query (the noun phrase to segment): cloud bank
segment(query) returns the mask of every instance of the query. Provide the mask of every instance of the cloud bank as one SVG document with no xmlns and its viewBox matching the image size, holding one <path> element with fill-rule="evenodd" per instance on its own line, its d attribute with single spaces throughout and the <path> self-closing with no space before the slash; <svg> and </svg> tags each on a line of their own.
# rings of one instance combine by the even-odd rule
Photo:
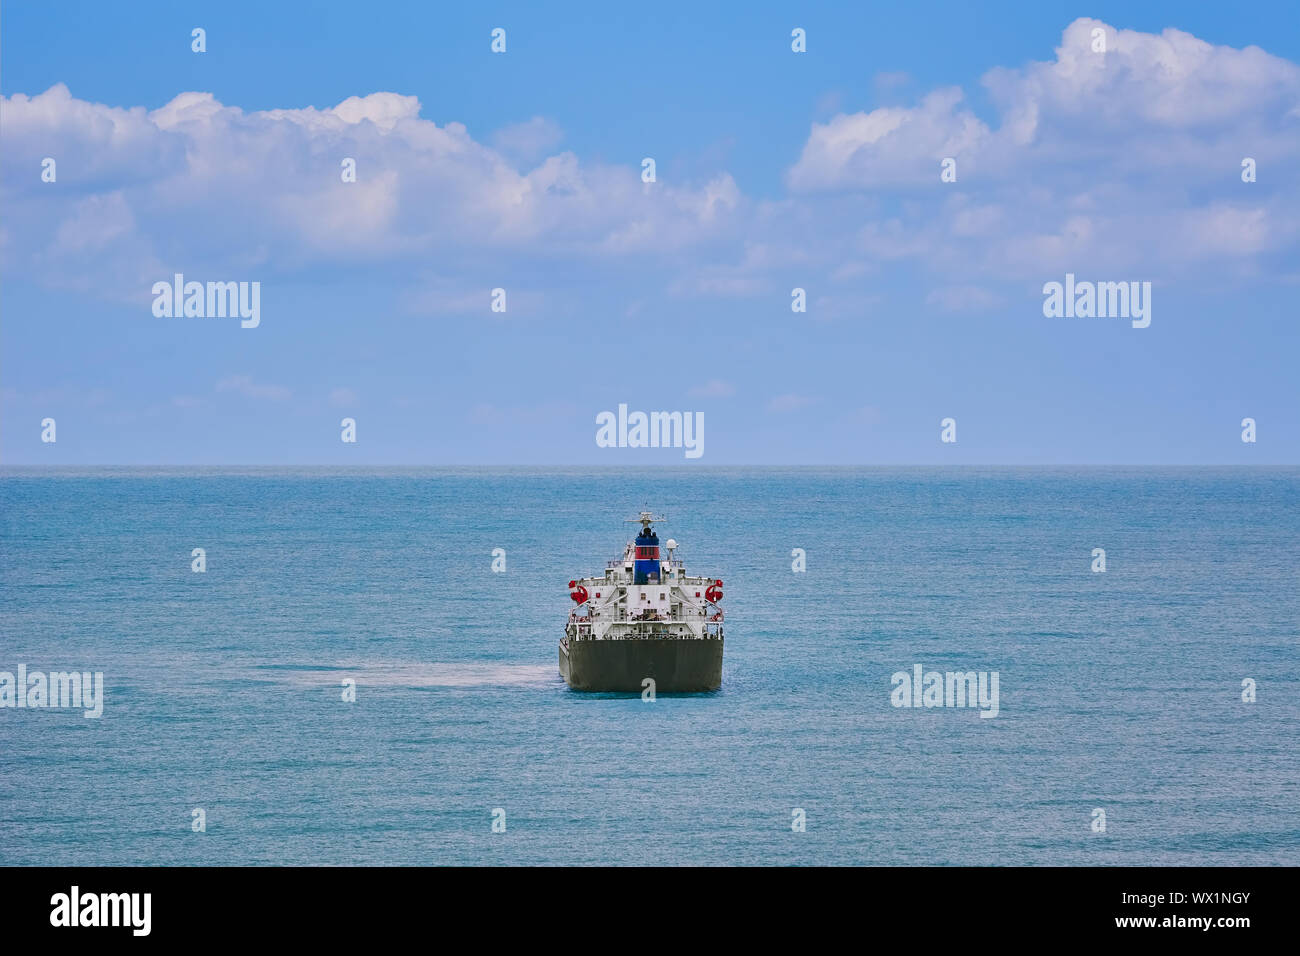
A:
<svg viewBox="0 0 1300 956">
<path fill-rule="evenodd" d="M 995 115 L 983 119 L 962 88 L 923 91 L 914 106 L 849 111 L 812 126 L 785 178 L 785 198 L 753 199 L 725 172 L 701 182 L 642 182 L 640 168 L 585 162 L 558 147 L 563 132 L 543 116 L 502 130 L 480 143 L 460 123 L 424 119 L 418 99 L 386 91 L 351 97 L 333 107 L 246 112 L 201 92 L 184 92 L 155 111 L 87 103 L 60 84 L 40 94 L 0 98 L 6 158 L 0 183 L 6 214 L 0 235 L 4 272 L 109 298 L 147 301 L 149 284 L 176 271 L 222 279 L 393 266 L 410 274 L 409 300 L 428 300 L 430 288 L 458 309 L 487 299 L 478 282 L 461 289 L 444 276 L 489 260 L 503 276 L 519 261 L 582 260 L 597 268 L 623 261 L 658 270 L 669 294 L 744 298 L 788 294 L 787 272 L 808 276 L 798 285 L 868 283 L 879 269 L 910 261 L 934 279 L 917 299 L 951 312 L 999 299 L 970 283 L 1031 280 L 1068 269 L 1130 270 L 1157 277 L 1213 271 L 1283 278 L 1292 271 L 1300 210 L 1292 169 L 1300 151 L 1300 67 L 1258 49 L 1215 46 L 1176 29 L 1146 35 L 1083 18 L 1066 27 L 1053 60 L 987 71 L 981 85 Z M 1241 162 L 1248 156 L 1258 164 L 1258 183 L 1242 183 Z M 45 157 L 57 161 L 57 184 L 40 181 Z M 942 159 L 955 159 L 956 183 L 940 182 Z M 343 159 L 356 160 L 356 183 L 341 180 Z M 440 261 L 446 271 L 430 276 L 421 266 Z M 1105 35 L 1105 53 L 1093 50 L 1098 29 Z"/>
</svg>

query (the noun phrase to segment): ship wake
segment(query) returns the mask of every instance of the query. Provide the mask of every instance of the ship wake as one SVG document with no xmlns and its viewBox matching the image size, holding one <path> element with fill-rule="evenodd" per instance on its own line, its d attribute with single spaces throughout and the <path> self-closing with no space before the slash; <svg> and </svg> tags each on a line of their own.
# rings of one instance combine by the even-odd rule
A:
<svg viewBox="0 0 1300 956">
<path fill-rule="evenodd" d="M 277 675 L 280 681 L 295 687 L 310 688 L 337 684 L 344 678 L 355 679 L 359 688 L 390 687 L 419 688 L 444 687 L 525 687 L 550 685 L 555 682 L 554 666 L 550 665 L 485 662 L 452 662 L 438 663 L 421 662 L 417 663 L 387 663 L 285 671 Z"/>
</svg>

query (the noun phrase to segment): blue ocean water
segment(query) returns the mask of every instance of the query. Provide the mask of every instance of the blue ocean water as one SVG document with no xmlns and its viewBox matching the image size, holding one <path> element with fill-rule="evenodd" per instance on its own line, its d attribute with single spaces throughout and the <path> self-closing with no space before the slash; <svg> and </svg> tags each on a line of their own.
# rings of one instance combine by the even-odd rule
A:
<svg viewBox="0 0 1300 956">
<path fill-rule="evenodd" d="M 1300 469 L 467 469 L 379 470 L 102 469 L 0 472 L 0 670 L 102 670 L 107 691 L 101 720 L 67 710 L 0 709 L 0 864 L 1300 864 Z M 660 535 L 677 539 L 688 570 L 724 578 L 728 626 L 723 689 L 711 695 L 641 698 L 569 692 L 555 667 L 571 577 L 599 571 L 631 535 L 623 520 L 645 507 L 669 515 Z M 892 673 L 924 669 L 1000 672 L 1000 715 L 983 720 L 975 709 L 891 707 Z M 207 573 L 190 571 L 194 547 L 206 549 Z M 493 548 L 506 549 L 507 572 L 491 573 Z M 357 702 L 341 701 L 342 679 L 357 680 Z M 1093 548 L 1106 549 L 1107 572 L 1091 572 Z M 791 572 L 793 548 L 805 549 L 807 573 Z M 1243 678 L 1257 681 L 1257 701 L 1241 701 Z M 493 809 L 506 810 L 506 833 L 491 832 Z M 806 811 L 807 832 L 791 831 L 793 808 Z M 191 831 L 193 809 L 205 809 L 206 833 Z M 1091 830 L 1096 808 L 1106 810 L 1106 832 Z"/>
</svg>

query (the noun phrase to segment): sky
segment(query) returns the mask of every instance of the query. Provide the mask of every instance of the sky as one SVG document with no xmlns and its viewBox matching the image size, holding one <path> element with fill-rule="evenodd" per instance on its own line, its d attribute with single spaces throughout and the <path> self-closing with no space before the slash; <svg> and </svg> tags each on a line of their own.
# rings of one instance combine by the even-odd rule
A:
<svg viewBox="0 0 1300 956">
<path fill-rule="evenodd" d="M 1300 464 L 1300 330 L 1300 8 L 1293 4 L 1062 3 L 936 4 L 568 4 L 8 3 L 0 11 L 0 463 L 17 465 L 872 464 Z M 596 416 L 619 408 L 703 415 L 703 450 L 600 447 Z M 1044 315 L 1045 284 L 1135 281 L 1149 290 L 1150 320 Z M 260 319 L 155 315 L 156 282 L 258 282 Z M 343 418 L 354 419 L 356 442 L 341 441 Z M 1242 442 L 1243 419 L 1255 420 L 1255 442 Z M 505 289 L 505 311 L 492 311 L 493 289 Z"/>
</svg>

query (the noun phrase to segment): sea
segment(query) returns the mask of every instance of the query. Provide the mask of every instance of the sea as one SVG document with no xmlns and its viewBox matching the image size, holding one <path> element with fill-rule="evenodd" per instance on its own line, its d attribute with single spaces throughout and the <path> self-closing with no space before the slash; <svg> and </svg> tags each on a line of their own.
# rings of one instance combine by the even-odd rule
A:
<svg viewBox="0 0 1300 956">
<path fill-rule="evenodd" d="M 392 468 L 6 468 L 0 471 L 0 672 L 102 672 L 102 717 L 73 708 L 0 706 L 0 865 L 554 865 L 1221 865 L 1300 864 L 1300 468 Z M 589 694 L 568 690 L 557 670 L 557 643 L 571 607 L 567 584 L 621 555 L 639 511 L 652 510 L 689 572 L 723 579 L 726 634 L 722 689 L 703 695 Z M 901 679 L 921 672 L 998 674 L 997 715 L 973 706 L 899 706 Z"/>
</svg>

